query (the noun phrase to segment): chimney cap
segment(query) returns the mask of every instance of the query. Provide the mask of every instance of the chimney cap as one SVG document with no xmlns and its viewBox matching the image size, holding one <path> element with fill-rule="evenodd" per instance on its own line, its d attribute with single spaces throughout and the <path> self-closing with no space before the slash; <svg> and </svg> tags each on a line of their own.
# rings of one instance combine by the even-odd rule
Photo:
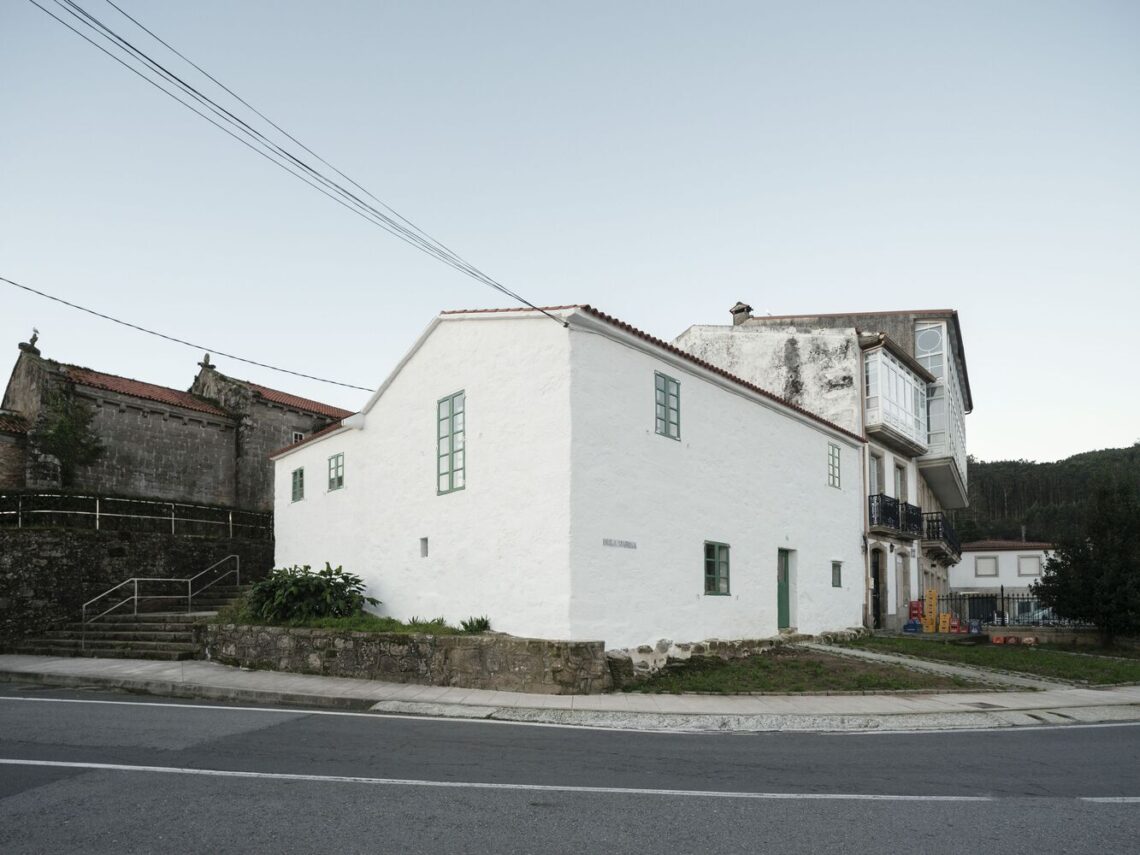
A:
<svg viewBox="0 0 1140 855">
<path fill-rule="evenodd" d="M 734 325 L 738 325 L 752 317 L 752 307 L 745 303 L 738 301 L 730 310 Z"/>
</svg>

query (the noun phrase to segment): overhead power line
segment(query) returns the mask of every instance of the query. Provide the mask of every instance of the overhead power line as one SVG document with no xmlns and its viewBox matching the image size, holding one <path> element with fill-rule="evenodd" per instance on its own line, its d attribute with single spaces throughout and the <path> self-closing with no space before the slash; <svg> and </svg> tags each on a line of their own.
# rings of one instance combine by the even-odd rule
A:
<svg viewBox="0 0 1140 855">
<path fill-rule="evenodd" d="M 272 365 L 232 354 L 207 346 L 195 343 L 128 322 L 36 289 L 7 278 L 0 275 L 0 280 L 17 288 L 126 327 L 172 342 L 188 346 L 194 349 L 285 374 L 361 391 L 372 392 L 372 389 L 312 375 Z"/>
<path fill-rule="evenodd" d="M 369 202 L 258 129 L 171 71 L 72 0 L 54 0 L 55 4 L 89 32 L 104 40 L 108 48 L 34 0 L 28 0 L 36 7 L 169 96 L 273 163 L 354 213 L 425 253 L 566 327 L 565 321 L 550 314 L 488 275 L 407 219 L 299 140 L 223 83 L 110 0 L 108 4 L 147 34 L 195 69 L 282 135 L 376 203 Z"/>
</svg>

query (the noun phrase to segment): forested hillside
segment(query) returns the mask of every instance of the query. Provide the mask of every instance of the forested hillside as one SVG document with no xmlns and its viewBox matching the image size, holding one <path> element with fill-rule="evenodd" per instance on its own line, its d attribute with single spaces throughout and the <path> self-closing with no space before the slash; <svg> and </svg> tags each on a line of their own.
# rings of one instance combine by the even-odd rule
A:
<svg viewBox="0 0 1140 855">
<path fill-rule="evenodd" d="M 1087 452 L 1054 463 L 1036 463 L 1022 460 L 986 462 L 970 459 L 968 476 L 970 508 L 952 513 L 954 523 L 963 542 L 988 538 L 1019 539 L 1024 524 L 1027 540 L 1056 541 L 1071 533 L 1083 514 L 1088 500 L 1098 484 L 1125 478 L 1140 485 L 1140 442 L 1131 447 Z"/>
</svg>

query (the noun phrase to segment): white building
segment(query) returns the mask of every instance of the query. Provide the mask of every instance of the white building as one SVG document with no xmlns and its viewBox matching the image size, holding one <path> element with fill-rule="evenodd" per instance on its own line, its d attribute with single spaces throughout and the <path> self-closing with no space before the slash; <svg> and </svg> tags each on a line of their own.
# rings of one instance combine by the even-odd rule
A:
<svg viewBox="0 0 1140 855">
<path fill-rule="evenodd" d="M 1003 588 L 1007 594 L 1028 593 L 1031 585 L 1040 579 L 1043 567 L 1053 548 L 1052 544 L 1011 540 L 987 540 L 963 544 L 960 562 L 950 569 L 950 589 L 956 593 L 996 593 Z"/>
<path fill-rule="evenodd" d="M 551 317 L 527 309 L 442 313 L 428 328 L 359 414 L 276 454 L 276 564 L 340 565 L 364 577 L 382 613 L 402 618 L 490 616 L 494 629 L 521 636 L 603 640 L 612 648 L 672 639 L 676 642 L 772 636 L 785 627 L 811 633 L 860 625 L 864 600 L 862 446 L 861 437 L 587 306 L 550 308 Z"/>
<path fill-rule="evenodd" d="M 694 325 L 674 341 L 679 347 L 869 439 L 863 463 L 866 494 L 865 523 L 866 625 L 876 628 L 898 628 L 907 620 L 907 603 L 932 587 L 942 593 L 949 591 L 948 568 L 959 559 L 957 538 L 945 511 L 968 505 L 964 415 L 973 408 L 957 312 L 950 310 L 752 317 L 751 307 L 739 302 L 732 310 L 733 325 Z"/>
</svg>

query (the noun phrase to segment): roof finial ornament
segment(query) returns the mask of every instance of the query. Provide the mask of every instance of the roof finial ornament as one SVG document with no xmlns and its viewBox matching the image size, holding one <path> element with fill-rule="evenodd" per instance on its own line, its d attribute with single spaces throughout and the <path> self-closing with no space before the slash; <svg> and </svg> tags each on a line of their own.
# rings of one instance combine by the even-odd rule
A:
<svg viewBox="0 0 1140 855">
<path fill-rule="evenodd" d="M 18 345 L 19 350 L 23 352 L 29 353 L 35 356 L 39 356 L 40 352 L 36 345 L 39 336 L 38 329 L 33 328 L 33 332 L 28 342 L 20 342 Z"/>
<path fill-rule="evenodd" d="M 203 359 L 199 364 L 198 362 L 199 366 L 205 369 L 212 369 L 215 367 L 210 361 L 210 355 L 207 351 L 204 355 Z"/>
<path fill-rule="evenodd" d="M 29 340 L 29 344 L 34 348 L 39 336 L 37 328 L 33 327 L 33 331 L 32 335 Z"/>
</svg>

